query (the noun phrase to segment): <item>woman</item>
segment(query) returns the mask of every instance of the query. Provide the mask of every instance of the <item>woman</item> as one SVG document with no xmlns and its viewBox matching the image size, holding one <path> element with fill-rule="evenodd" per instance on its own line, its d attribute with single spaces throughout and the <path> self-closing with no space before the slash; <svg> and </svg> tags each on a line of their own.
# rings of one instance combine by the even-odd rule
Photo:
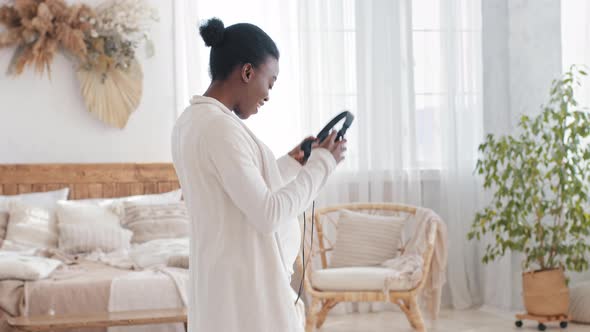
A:
<svg viewBox="0 0 590 332">
<path fill-rule="evenodd" d="M 271 38 L 259 28 L 250 24 L 237 24 L 225 28 L 220 20 L 212 19 L 199 28 L 206 45 L 212 47 L 210 55 L 210 71 L 212 82 L 204 95 L 193 97 L 190 105 L 178 119 L 173 132 L 172 143 L 173 160 L 192 221 L 191 228 L 189 331 L 200 332 L 278 332 L 303 330 L 302 318 L 298 314 L 294 303 L 296 295 L 290 285 L 293 264 L 299 249 L 301 238 L 297 216 L 309 206 L 336 166 L 344 157 L 346 141 L 335 142 L 335 132 L 320 145 L 316 145 L 308 161 L 304 164 L 302 151 L 297 147 L 277 161 L 272 153 L 241 121 L 256 113 L 269 99 L 269 93 L 278 77 L 279 52 Z"/>
</svg>

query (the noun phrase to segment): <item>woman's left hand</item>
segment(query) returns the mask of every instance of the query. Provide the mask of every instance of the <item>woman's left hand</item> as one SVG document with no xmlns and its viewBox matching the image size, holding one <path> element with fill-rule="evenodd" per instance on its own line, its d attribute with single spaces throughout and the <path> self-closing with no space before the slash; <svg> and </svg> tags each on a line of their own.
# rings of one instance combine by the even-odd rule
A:
<svg viewBox="0 0 590 332">
<path fill-rule="evenodd" d="M 298 161 L 301 165 L 305 165 L 304 157 L 304 153 L 301 149 L 301 144 L 306 141 L 309 140 L 315 140 L 317 139 L 313 136 L 309 136 L 302 141 L 293 149 L 288 153 L 291 157 Z M 319 143 L 315 142 L 312 145 L 312 149 L 317 147 Z"/>
</svg>

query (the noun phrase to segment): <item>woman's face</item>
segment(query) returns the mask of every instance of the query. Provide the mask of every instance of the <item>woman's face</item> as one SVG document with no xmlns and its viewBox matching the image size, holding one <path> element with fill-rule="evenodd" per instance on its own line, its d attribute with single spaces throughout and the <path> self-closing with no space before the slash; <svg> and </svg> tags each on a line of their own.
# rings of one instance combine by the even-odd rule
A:
<svg viewBox="0 0 590 332">
<path fill-rule="evenodd" d="M 265 102 L 269 100 L 269 90 L 271 90 L 279 74 L 279 67 L 278 60 L 271 56 L 268 56 L 265 62 L 255 67 L 250 64 L 242 65 L 241 74 L 243 87 L 240 92 L 239 102 L 234 111 L 241 119 L 247 119 L 252 115 L 258 113 L 259 108 L 263 106 Z"/>
</svg>

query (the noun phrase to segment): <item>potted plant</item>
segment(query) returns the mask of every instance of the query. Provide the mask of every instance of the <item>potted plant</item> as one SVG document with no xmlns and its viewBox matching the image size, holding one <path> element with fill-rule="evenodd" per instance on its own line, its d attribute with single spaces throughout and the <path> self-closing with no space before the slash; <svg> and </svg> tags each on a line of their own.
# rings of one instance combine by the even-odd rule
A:
<svg viewBox="0 0 590 332">
<path fill-rule="evenodd" d="M 486 248 L 482 261 L 486 263 L 504 255 L 507 251 L 523 253 L 523 298 L 527 314 L 544 317 L 560 315 L 568 317 L 569 294 L 564 270 L 581 271 L 588 269 L 587 254 L 590 250 L 590 244 L 586 243 L 590 230 L 590 208 L 588 202 L 590 191 L 590 115 L 587 109 L 580 108 L 574 97 L 574 88 L 580 84 L 584 71 L 574 66 L 560 78 L 553 81 L 549 101 L 540 114 L 533 117 L 523 115 L 519 121 L 517 133 L 499 137 L 489 134 L 479 148 L 481 155 L 475 170 L 484 178 L 484 188 L 490 190 L 493 195 L 489 205 L 477 213 L 467 238 L 481 240 L 487 233 L 493 241 Z"/>
</svg>

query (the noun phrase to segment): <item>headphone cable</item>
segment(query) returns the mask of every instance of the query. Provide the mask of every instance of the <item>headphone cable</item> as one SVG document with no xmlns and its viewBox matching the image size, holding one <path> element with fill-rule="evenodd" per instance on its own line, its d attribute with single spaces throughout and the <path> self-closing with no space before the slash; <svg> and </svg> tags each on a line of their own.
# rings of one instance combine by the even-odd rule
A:
<svg viewBox="0 0 590 332">
<path fill-rule="evenodd" d="M 302 267 L 303 265 L 302 275 L 299 287 L 298 294 L 295 304 L 296 306 L 301 296 L 302 287 L 305 277 L 306 267 L 309 263 L 309 261 L 306 265 L 305 256 L 305 243 L 304 239 L 306 232 L 306 221 L 305 210 L 303 213 L 304 221 L 302 245 Z M 313 237 L 314 227 L 315 205 L 315 201 L 313 201 L 312 206 L 311 230 L 310 251 L 308 255 L 308 262 L 311 257 L 313 250 Z"/>
</svg>

